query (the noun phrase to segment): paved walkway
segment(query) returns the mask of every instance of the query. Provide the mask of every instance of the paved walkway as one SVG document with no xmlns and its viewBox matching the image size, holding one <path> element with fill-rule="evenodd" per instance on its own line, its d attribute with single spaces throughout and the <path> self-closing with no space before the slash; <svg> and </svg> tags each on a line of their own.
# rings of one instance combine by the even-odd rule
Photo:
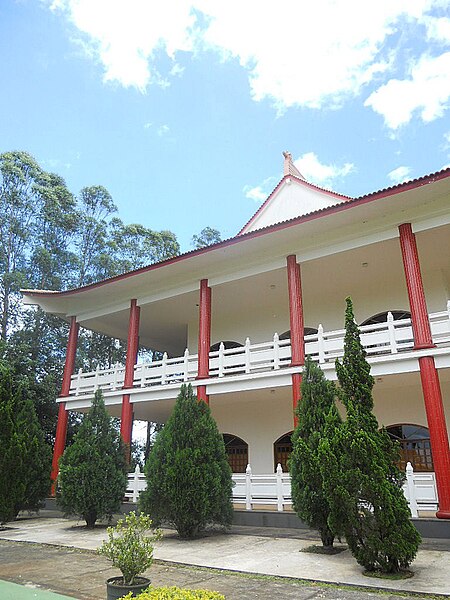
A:
<svg viewBox="0 0 450 600">
<path fill-rule="evenodd" d="M 412 579 L 395 581 L 366 578 L 348 550 L 333 556 L 324 556 L 300 551 L 317 540 L 314 532 L 301 530 L 285 532 L 271 531 L 272 535 L 247 535 L 244 528 L 233 528 L 232 533 L 216 534 L 192 541 L 180 541 L 173 531 L 165 531 L 164 539 L 156 545 L 155 557 L 160 563 L 152 566 L 150 574 L 158 585 L 169 585 L 177 582 L 194 587 L 205 587 L 227 592 L 227 599 L 240 598 L 282 598 L 321 597 L 344 598 L 340 595 L 324 596 L 324 588 L 312 587 L 308 596 L 299 595 L 299 583 L 303 591 L 314 582 L 327 582 L 339 585 L 343 584 L 365 588 L 380 588 L 391 591 L 393 599 L 395 592 L 450 595 L 450 549 L 448 541 L 427 542 L 411 567 L 415 574 Z M 74 549 L 95 550 L 106 536 L 105 528 L 101 527 L 89 532 L 82 523 L 58 518 L 24 518 L 9 524 L 8 528 L 0 532 L 0 538 L 11 542 L 0 542 L 0 578 L 22 582 L 20 575 L 26 575 L 26 581 L 36 582 L 48 588 L 78 598 L 104 598 L 104 580 L 115 573 L 104 558 Z M 292 590 L 293 582 L 286 584 L 283 579 L 272 580 L 266 577 L 265 583 L 249 574 L 256 574 L 297 579 L 296 595 L 278 594 L 272 589 L 273 585 L 287 585 Z M 260 589 L 252 595 L 234 594 L 243 578 L 242 572 L 248 574 L 244 576 L 245 589 L 249 589 L 249 582 L 257 583 Z M 222 579 L 230 581 L 230 576 L 216 571 L 192 568 L 196 566 L 230 570 L 242 574 L 233 576 L 234 585 L 227 587 Z M 69 555 L 69 565 L 77 561 L 83 564 L 78 571 L 70 569 L 64 576 L 60 566 L 51 568 L 53 563 L 64 564 Z M 41 569 L 36 567 L 36 557 L 43 556 L 44 548 L 54 554 Z M 94 573 L 98 580 L 98 589 L 92 590 L 86 589 L 89 573 Z M 12 543 L 13 541 L 52 545 L 46 546 Z M 358 593 L 347 589 L 346 596 Z M 361 597 L 369 597 L 368 590 Z"/>
</svg>

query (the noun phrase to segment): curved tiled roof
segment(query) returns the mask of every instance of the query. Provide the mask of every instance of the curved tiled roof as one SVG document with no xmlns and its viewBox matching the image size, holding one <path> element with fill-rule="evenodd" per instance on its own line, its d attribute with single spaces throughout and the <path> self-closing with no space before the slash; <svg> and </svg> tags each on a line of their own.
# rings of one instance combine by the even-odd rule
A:
<svg viewBox="0 0 450 600">
<path fill-rule="evenodd" d="M 248 239 L 255 238 L 268 233 L 282 229 L 303 221 L 308 221 L 314 218 L 348 208 L 350 206 L 357 205 L 413 189 L 450 177 L 450 167 L 425 176 L 353 198 L 323 189 L 308 182 L 296 178 L 300 184 L 307 185 L 313 188 L 318 189 L 338 198 L 344 198 L 346 202 L 340 202 L 290 219 L 266 226 L 256 230 L 245 232 L 203 248 L 189 251 L 172 258 L 112 277 L 108 279 L 86 285 L 75 289 L 63 291 L 41 290 L 21 290 L 22 293 L 26 293 L 31 296 L 36 295 L 49 295 L 58 294 L 62 296 L 69 295 L 81 291 L 96 288 L 107 284 L 184 260 L 190 257 L 199 255 L 232 245 Z M 287 177 L 294 178 L 290 174 L 282 179 L 262 206 L 268 201 Z M 257 215 L 258 210 L 245 226 Z"/>
</svg>

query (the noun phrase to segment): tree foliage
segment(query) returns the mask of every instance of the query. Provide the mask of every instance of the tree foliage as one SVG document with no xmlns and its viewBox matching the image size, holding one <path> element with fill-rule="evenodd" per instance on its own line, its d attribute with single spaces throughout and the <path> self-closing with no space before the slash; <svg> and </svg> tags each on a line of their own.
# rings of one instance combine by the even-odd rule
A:
<svg viewBox="0 0 450 600">
<path fill-rule="evenodd" d="M 192 240 L 192 244 L 196 250 L 205 247 L 221 242 L 222 240 L 220 232 L 216 229 L 210 227 L 206 227 L 197 235 L 193 235 Z"/>
<path fill-rule="evenodd" d="M 0 365 L 0 525 L 14 518 L 20 510 L 38 510 L 42 505 L 42 501 L 47 495 L 50 489 L 50 479 L 51 457 L 50 447 L 44 442 L 44 436 L 37 419 L 33 404 L 28 396 L 26 387 L 23 382 L 14 381 L 13 374 L 4 365 Z"/>
<path fill-rule="evenodd" d="M 369 571 L 379 570 L 386 573 L 392 573 L 408 567 L 415 557 L 420 541 L 420 536 L 410 520 L 410 513 L 402 488 L 404 476 L 394 463 L 398 457 L 398 449 L 393 444 L 385 430 L 379 430 L 377 420 L 371 411 L 373 406 L 372 391 L 374 383 L 354 318 L 352 302 L 347 298 L 345 326 L 344 358 L 342 362 L 336 361 L 336 368 L 347 415 L 345 422 L 339 427 L 327 432 L 318 449 L 327 500 L 330 506 L 330 524 L 333 531 L 342 526 L 348 544 L 357 561 Z"/>
<path fill-rule="evenodd" d="M 209 524 L 230 525 L 232 517 L 232 486 L 231 471 L 226 457 L 223 439 L 211 414 L 208 406 L 194 397 L 192 387 L 183 385 L 172 414 L 164 427 L 158 435 L 145 468 L 147 480 L 147 489 L 140 495 L 140 508 L 158 522 L 168 522 L 175 526 L 181 538 L 191 538 Z"/>
<path fill-rule="evenodd" d="M 319 532 L 324 547 L 332 547 L 335 533 L 340 534 L 340 529 L 332 531 L 328 523 L 330 508 L 324 489 L 324 484 L 318 451 L 320 443 L 326 434 L 333 434 L 335 430 L 340 425 L 341 420 L 335 404 L 337 393 L 336 387 L 333 382 L 327 380 L 319 366 L 308 357 L 305 362 L 301 390 L 301 399 L 297 408 L 298 424 L 292 436 L 293 450 L 289 465 L 293 505 L 294 509 L 302 520 Z"/>
<path fill-rule="evenodd" d="M 114 427 L 111 419 L 106 411 L 101 391 L 97 390 L 90 411 L 84 418 L 72 445 L 67 447 L 59 462 L 58 493 L 57 501 L 65 513 L 78 515 L 85 520 L 89 528 L 93 528 L 98 519 L 111 518 L 114 513 L 119 511 L 121 502 L 127 488 L 127 473 L 125 457 L 125 449 L 119 433 Z"/>
</svg>

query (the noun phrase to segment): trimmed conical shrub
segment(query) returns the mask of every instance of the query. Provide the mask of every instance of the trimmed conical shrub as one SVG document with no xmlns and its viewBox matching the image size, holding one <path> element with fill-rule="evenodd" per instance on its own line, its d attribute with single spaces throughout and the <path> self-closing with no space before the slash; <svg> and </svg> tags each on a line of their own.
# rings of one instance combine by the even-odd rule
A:
<svg viewBox="0 0 450 600">
<path fill-rule="evenodd" d="M 345 347 L 343 361 L 335 363 L 347 415 L 345 422 L 339 427 L 327 433 L 320 445 L 319 452 L 325 492 L 330 508 L 329 522 L 332 529 L 342 527 L 349 547 L 358 562 L 369 571 L 379 570 L 384 573 L 393 573 L 408 567 L 415 558 L 420 542 L 420 536 L 410 520 L 410 512 L 402 488 L 404 476 L 394 463 L 398 457 L 398 450 L 384 430 L 380 430 L 376 419 L 371 411 L 373 406 L 372 391 L 374 383 L 354 318 L 352 302 L 347 298 Z"/>
<path fill-rule="evenodd" d="M 119 512 L 121 503 L 127 487 L 127 464 L 125 458 L 125 447 L 118 432 L 114 427 L 111 418 L 106 411 L 101 391 L 97 390 L 89 413 L 85 416 L 72 445 L 67 447 L 59 463 L 58 490 L 57 500 L 66 515 L 75 514 L 84 519 L 89 528 L 94 527 L 97 519 L 110 518 L 115 512 Z"/>
<path fill-rule="evenodd" d="M 335 403 L 337 391 L 333 382 L 327 380 L 320 367 L 308 357 L 304 366 L 301 390 L 301 399 L 297 408 L 298 424 L 292 436 L 293 450 L 289 465 L 293 506 L 300 519 L 319 532 L 324 547 L 329 548 L 333 546 L 335 534 L 340 534 L 340 530 L 332 531 L 329 525 L 330 508 L 326 496 L 318 451 L 319 445 L 325 434 L 325 428 L 328 435 L 332 435 L 341 422 Z"/>
<path fill-rule="evenodd" d="M 0 523 L 4 523 L 15 518 L 20 510 L 37 510 L 42 507 L 42 502 L 50 490 L 51 449 L 44 441 L 44 435 L 37 418 L 33 403 L 28 396 L 25 382 L 15 382 L 10 371 L 2 366 L 0 372 Z"/>
<path fill-rule="evenodd" d="M 166 522 L 172 524 L 182 538 L 191 538 L 211 523 L 229 527 L 232 519 L 232 487 L 231 470 L 228 463 L 222 436 L 218 430 L 209 408 L 204 402 L 198 402 L 193 394 L 192 387 L 183 385 L 172 413 L 165 426 L 158 435 L 145 467 L 148 488 L 140 495 L 140 509 L 150 515 L 153 520 L 159 523 Z"/>
</svg>

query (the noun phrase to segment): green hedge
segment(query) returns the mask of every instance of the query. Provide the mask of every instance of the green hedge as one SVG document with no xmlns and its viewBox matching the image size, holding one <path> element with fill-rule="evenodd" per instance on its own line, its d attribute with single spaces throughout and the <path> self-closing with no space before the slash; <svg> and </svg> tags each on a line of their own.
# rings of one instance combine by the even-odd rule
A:
<svg viewBox="0 0 450 600">
<path fill-rule="evenodd" d="M 165 587 L 153 588 L 151 585 L 147 590 L 136 596 L 134 600 L 225 600 L 225 596 L 217 592 L 206 590 L 192 590 L 175 587 Z M 133 600 L 132 592 L 123 597 L 122 600 Z"/>
</svg>

